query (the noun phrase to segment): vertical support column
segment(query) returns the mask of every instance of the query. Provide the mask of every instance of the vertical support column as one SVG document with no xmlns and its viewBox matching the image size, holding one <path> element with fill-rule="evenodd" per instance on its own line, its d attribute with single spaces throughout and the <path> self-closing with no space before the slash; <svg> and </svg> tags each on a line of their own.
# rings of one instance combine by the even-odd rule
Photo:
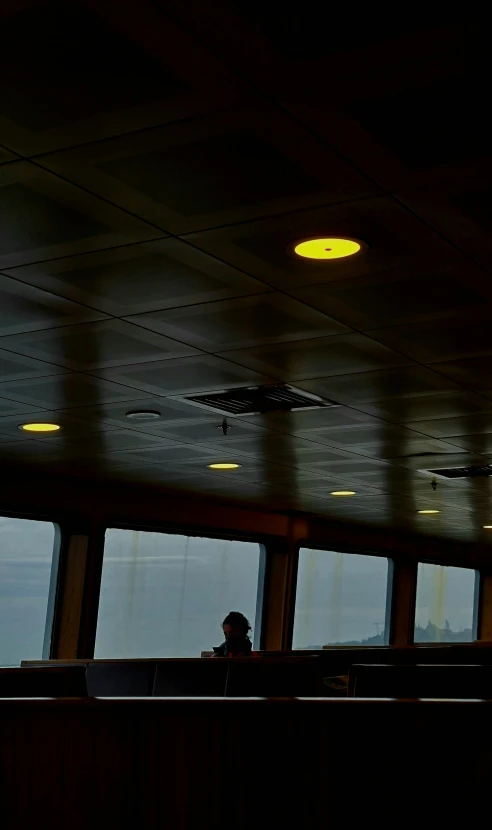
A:
<svg viewBox="0 0 492 830">
<path fill-rule="evenodd" d="M 87 534 L 70 533 L 64 542 L 65 548 L 63 552 L 63 567 L 59 582 L 57 616 L 51 652 L 51 658 L 70 659 L 77 658 L 81 623 L 82 607 L 85 579 L 89 538 Z"/>
<path fill-rule="evenodd" d="M 267 546 L 267 564 L 266 568 L 263 606 L 264 624 L 263 628 L 264 634 L 262 647 L 269 651 L 275 651 L 283 649 L 283 636 L 285 615 L 286 593 L 289 561 L 287 540 L 280 538 L 270 540 Z"/>
<path fill-rule="evenodd" d="M 492 642 L 492 572 L 482 571 L 480 577 L 480 581 L 478 621 L 478 626 L 477 639 L 483 641 Z"/>
<path fill-rule="evenodd" d="M 94 655 L 102 569 L 103 562 L 105 527 L 95 522 L 91 527 L 87 553 L 87 557 L 80 623 L 80 630 L 77 657 L 91 659 Z"/>
<path fill-rule="evenodd" d="M 390 644 L 396 646 L 404 646 L 413 644 L 415 610 L 417 575 L 417 562 L 409 560 L 396 560 L 393 564 L 392 605 L 390 636 Z"/>
</svg>

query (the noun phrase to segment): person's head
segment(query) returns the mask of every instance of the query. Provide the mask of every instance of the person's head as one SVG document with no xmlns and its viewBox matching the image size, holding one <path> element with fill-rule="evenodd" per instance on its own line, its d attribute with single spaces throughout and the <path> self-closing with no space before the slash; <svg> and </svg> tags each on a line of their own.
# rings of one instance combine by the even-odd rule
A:
<svg viewBox="0 0 492 830">
<path fill-rule="evenodd" d="M 251 626 L 247 618 L 241 613 L 236 611 L 232 611 L 223 619 L 222 627 L 226 640 L 239 638 L 248 636 L 248 632 L 251 630 Z"/>
</svg>

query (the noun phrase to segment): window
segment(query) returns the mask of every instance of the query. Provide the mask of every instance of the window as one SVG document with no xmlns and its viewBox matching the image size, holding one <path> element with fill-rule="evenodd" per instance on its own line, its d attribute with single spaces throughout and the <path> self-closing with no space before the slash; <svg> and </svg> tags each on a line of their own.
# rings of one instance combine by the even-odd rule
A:
<svg viewBox="0 0 492 830">
<path fill-rule="evenodd" d="M 388 642 L 389 617 L 387 610 L 389 563 L 387 559 L 380 557 L 300 548 L 295 613 L 293 647 L 318 649 L 326 645 L 342 644 L 347 645 L 380 645 Z"/>
<path fill-rule="evenodd" d="M 443 566 L 419 562 L 417 586 L 414 642 L 469 642 L 475 640 L 475 619 L 477 572 L 466 568 Z"/>
<path fill-rule="evenodd" d="M 220 623 L 229 611 L 236 610 L 246 615 L 259 636 L 260 622 L 255 622 L 257 606 L 260 614 L 263 568 L 261 546 L 255 543 L 122 529 L 107 529 L 106 534 L 95 653 L 97 657 L 199 657 L 202 650 L 210 650 L 223 641 Z"/>
<path fill-rule="evenodd" d="M 0 517 L 0 666 L 18 665 L 22 660 L 49 657 L 52 600 L 56 591 L 57 559 L 54 555 L 55 527 L 52 523 L 5 517 Z"/>
</svg>

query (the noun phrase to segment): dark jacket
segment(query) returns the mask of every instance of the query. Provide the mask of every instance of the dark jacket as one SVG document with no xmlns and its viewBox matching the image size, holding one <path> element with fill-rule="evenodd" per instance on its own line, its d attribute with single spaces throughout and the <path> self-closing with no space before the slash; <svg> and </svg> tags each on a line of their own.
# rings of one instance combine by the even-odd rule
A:
<svg viewBox="0 0 492 830">
<path fill-rule="evenodd" d="M 251 642 L 248 637 L 240 637 L 236 638 L 230 638 L 222 643 L 219 647 L 214 647 L 213 650 L 217 657 L 231 657 L 251 656 L 252 646 Z"/>
</svg>

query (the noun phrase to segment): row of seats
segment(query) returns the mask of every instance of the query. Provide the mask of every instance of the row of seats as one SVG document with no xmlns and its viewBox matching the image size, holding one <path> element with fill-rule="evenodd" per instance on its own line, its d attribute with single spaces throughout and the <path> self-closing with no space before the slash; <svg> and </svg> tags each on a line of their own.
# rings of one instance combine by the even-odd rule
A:
<svg viewBox="0 0 492 830">
<path fill-rule="evenodd" d="M 48 697 L 71 696 L 108 697 L 120 696 L 129 697 L 178 697 L 309 697 L 322 695 L 323 685 L 317 657 L 258 659 L 245 658 L 205 660 L 197 659 L 176 659 L 129 661 L 77 661 L 65 663 L 61 661 L 46 662 L 17 669 L 0 670 L 0 697 Z"/>
<path fill-rule="evenodd" d="M 481 699 L 492 700 L 492 665 L 400 665 L 364 664 L 352 666 L 349 673 L 348 697 L 381 698 L 418 698 Z"/>
</svg>

